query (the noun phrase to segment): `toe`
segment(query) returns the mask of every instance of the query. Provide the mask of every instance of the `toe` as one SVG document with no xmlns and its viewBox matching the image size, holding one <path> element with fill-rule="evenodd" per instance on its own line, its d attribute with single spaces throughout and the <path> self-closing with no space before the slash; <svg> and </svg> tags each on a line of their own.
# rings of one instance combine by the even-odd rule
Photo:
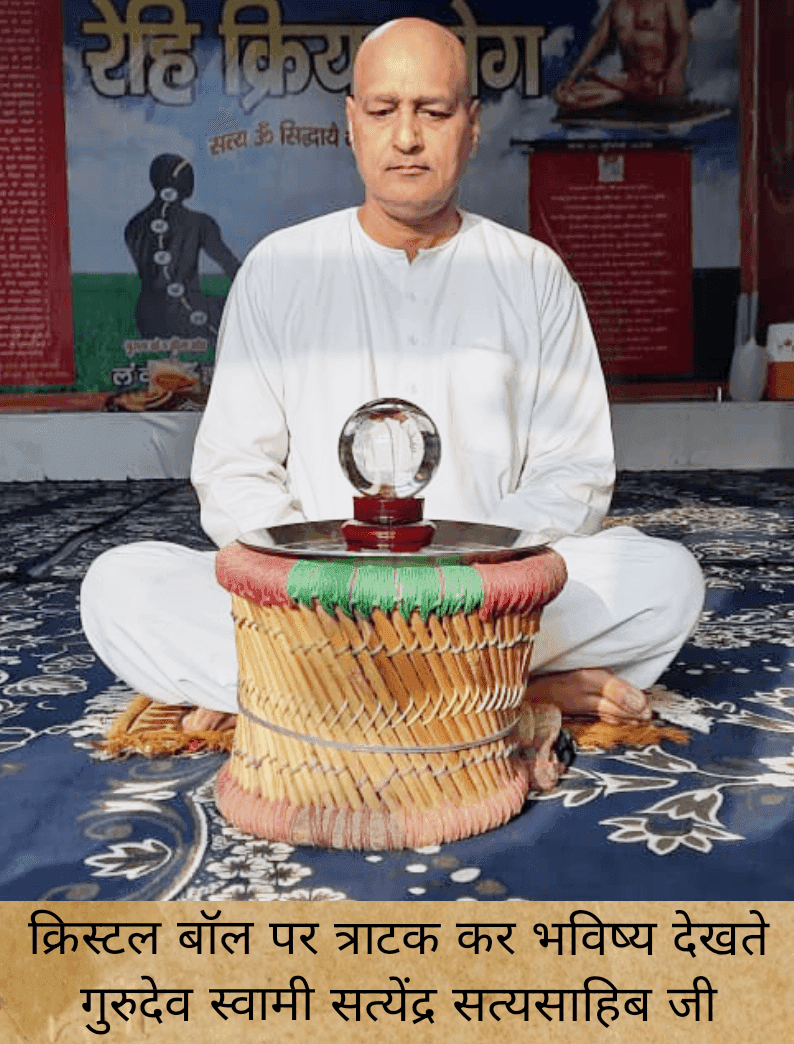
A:
<svg viewBox="0 0 794 1044">
<path fill-rule="evenodd" d="M 224 729 L 233 722 L 234 716 L 223 712 L 210 710 L 202 708 L 196 708 L 184 717 L 181 725 L 184 732 L 201 732 Z"/>
<path fill-rule="evenodd" d="M 615 713 L 614 707 L 623 718 L 627 717 L 633 720 L 648 720 L 651 716 L 650 702 L 646 693 L 617 676 L 610 676 L 604 683 L 601 691 L 604 710 L 610 713 Z"/>
</svg>

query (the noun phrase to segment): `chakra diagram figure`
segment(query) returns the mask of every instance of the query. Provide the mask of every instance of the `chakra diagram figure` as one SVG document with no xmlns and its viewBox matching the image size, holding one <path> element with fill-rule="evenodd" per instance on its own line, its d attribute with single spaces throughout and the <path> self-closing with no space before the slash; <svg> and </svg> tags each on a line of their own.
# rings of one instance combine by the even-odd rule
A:
<svg viewBox="0 0 794 1044">
<path fill-rule="evenodd" d="M 225 297 L 201 292 L 198 262 L 202 250 L 219 265 L 229 278 L 233 278 L 239 267 L 239 261 L 223 241 L 218 224 L 208 215 L 188 209 L 182 202 L 193 194 L 194 172 L 189 160 L 174 154 L 161 154 L 152 161 L 149 174 L 156 196 L 146 207 L 132 218 L 125 229 L 125 241 L 136 265 L 142 286 L 135 313 L 137 326 L 142 337 L 216 338 Z"/>
</svg>

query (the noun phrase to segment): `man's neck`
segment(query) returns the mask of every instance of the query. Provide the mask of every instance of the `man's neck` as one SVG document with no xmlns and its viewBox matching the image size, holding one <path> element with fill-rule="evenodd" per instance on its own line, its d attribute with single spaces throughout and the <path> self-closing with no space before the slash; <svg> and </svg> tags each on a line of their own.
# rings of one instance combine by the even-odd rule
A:
<svg viewBox="0 0 794 1044">
<path fill-rule="evenodd" d="M 382 245 L 395 249 L 404 250 L 410 263 L 415 259 L 419 251 L 437 246 L 450 239 L 458 232 L 461 224 L 461 218 L 453 201 L 440 211 L 426 218 L 414 220 L 407 220 L 389 213 L 378 204 L 372 201 L 366 201 L 358 211 L 359 221 L 364 232 L 371 238 Z"/>
</svg>

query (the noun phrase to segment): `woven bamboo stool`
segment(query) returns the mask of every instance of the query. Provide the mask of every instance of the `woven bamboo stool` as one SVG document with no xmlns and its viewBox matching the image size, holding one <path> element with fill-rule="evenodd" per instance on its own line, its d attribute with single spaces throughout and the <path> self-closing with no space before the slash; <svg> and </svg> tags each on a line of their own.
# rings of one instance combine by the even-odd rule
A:
<svg viewBox="0 0 794 1044">
<path fill-rule="evenodd" d="M 231 592 L 239 663 L 239 711 L 231 756 L 218 777 L 217 804 L 224 816 L 246 832 L 276 840 L 346 849 L 398 849 L 457 840 L 500 826 L 520 811 L 531 785 L 531 763 L 521 752 L 532 744 L 533 710 L 521 706 L 542 607 L 558 593 L 565 581 L 565 565 L 551 549 L 501 564 L 388 566 L 299 560 L 258 552 L 234 543 L 217 554 L 217 580 Z"/>
</svg>

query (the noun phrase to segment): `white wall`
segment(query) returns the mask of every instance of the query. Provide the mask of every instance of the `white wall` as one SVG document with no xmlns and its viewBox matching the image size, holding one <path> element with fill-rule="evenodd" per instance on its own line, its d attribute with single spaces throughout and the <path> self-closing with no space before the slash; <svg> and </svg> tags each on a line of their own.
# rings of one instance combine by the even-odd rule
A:
<svg viewBox="0 0 794 1044">
<path fill-rule="evenodd" d="M 173 413 L 151 414 L 54 413 L 48 414 L 0 414 L 0 481 L 66 480 L 187 477 L 200 413 Z M 612 408 L 618 467 L 627 470 L 666 470 L 794 468 L 794 403 L 714 403 L 617 403 Z"/>
<path fill-rule="evenodd" d="M 794 402 L 750 403 L 618 403 L 612 409 L 618 468 L 628 470 L 762 469 L 794 467 Z"/>
</svg>

